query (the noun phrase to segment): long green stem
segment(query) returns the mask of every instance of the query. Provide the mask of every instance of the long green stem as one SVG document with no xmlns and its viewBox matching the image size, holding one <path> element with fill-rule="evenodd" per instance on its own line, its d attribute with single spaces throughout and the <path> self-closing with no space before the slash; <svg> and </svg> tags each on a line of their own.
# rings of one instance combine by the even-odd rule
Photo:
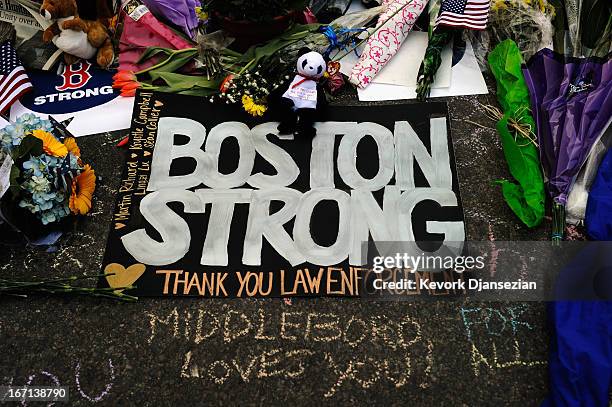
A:
<svg viewBox="0 0 612 407">
<path fill-rule="evenodd" d="M 119 287 L 97 288 L 77 286 L 71 284 L 78 280 L 93 279 L 113 274 L 101 274 L 103 275 L 75 276 L 39 281 L 13 281 L 6 279 L 0 279 L 0 296 L 26 296 L 36 294 L 62 294 L 85 295 L 100 297 L 124 301 L 135 301 L 139 298 L 130 295 L 124 294 L 123 290 L 133 289 L 134 286 Z"/>
<path fill-rule="evenodd" d="M 173 51 L 167 58 L 160 62 L 152 66 L 135 73 L 135 75 L 139 75 L 153 70 L 161 67 L 169 63 L 173 58 L 176 55 L 187 52 L 192 52 L 196 51 L 197 53 L 197 48 L 184 48 L 186 49 L 177 50 Z"/>
<path fill-rule="evenodd" d="M 565 210 L 565 206 L 557 202 L 553 202 L 553 213 L 552 236 L 552 241 L 554 246 L 560 246 L 560 242 L 562 241 L 564 235 L 566 219 Z"/>
<path fill-rule="evenodd" d="M 253 59 L 239 71 L 238 75 L 240 75 L 244 73 L 249 67 L 255 63 L 256 59 Z"/>
</svg>

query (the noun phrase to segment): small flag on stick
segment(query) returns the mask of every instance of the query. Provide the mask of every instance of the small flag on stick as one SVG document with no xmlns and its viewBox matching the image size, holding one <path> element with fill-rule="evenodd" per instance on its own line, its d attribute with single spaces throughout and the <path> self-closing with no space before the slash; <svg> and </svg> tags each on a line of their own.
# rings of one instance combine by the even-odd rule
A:
<svg viewBox="0 0 612 407">
<path fill-rule="evenodd" d="M 490 5 L 490 0 L 443 0 L 436 22 L 436 26 L 438 25 L 471 29 L 477 30 L 481 30 L 485 29 L 487 24 Z"/>
</svg>

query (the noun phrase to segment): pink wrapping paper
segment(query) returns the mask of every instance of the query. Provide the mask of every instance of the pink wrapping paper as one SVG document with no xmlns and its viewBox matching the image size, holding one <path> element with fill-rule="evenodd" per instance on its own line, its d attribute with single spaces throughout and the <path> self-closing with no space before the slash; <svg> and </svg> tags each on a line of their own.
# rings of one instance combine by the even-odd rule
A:
<svg viewBox="0 0 612 407">
<path fill-rule="evenodd" d="M 354 67 L 349 78 L 350 82 L 361 88 L 365 88 L 372 80 L 376 75 L 397 52 L 405 39 L 412 29 L 414 24 L 425 7 L 429 0 L 384 0 L 383 5 L 387 6 L 385 11 L 379 18 L 377 28 L 379 29 L 369 38 L 358 62 Z"/>
<path fill-rule="evenodd" d="M 127 14 L 122 10 L 124 25 L 119 46 L 119 69 L 136 72 L 146 68 L 157 62 L 159 58 L 153 58 L 141 64 L 136 63 L 144 51 L 149 47 L 155 46 L 176 49 L 181 49 L 194 47 L 195 45 L 174 32 L 159 21 L 143 6 L 135 11 L 136 19 Z"/>
</svg>

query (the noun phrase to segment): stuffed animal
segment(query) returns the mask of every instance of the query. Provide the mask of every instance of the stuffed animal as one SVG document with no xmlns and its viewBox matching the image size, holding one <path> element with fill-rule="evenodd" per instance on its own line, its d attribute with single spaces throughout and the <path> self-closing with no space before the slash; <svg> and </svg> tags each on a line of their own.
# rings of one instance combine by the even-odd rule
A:
<svg viewBox="0 0 612 407">
<path fill-rule="evenodd" d="M 79 17 L 76 0 L 44 0 L 39 13 L 48 21 L 53 21 L 53 24 L 46 29 L 43 35 L 43 41 L 48 42 L 52 41 L 60 49 L 64 52 L 64 59 L 67 64 L 73 64 L 79 59 L 90 59 L 96 56 L 98 64 L 103 67 L 107 67 L 112 63 L 114 56 L 112 44 L 106 28 L 102 22 L 97 20 L 86 20 Z"/>
<path fill-rule="evenodd" d="M 108 67 L 114 60 L 115 55 L 111 37 L 109 33 L 115 14 L 113 10 L 114 0 L 77 0 L 77 7 L 80 18 L 90 22 L 90 28 L 88 32 L 88 38 L 91 43 L 98 48 L 96 59 L 98 64 L 102 67 Z"/>
<path fill-rule="evenodd" d="M 333 95 L 345 85 L 345 82 L 341 72 L 340 71 L 341 66 L 340 62 L 336 61 L 329 61 L 327 65 L 327 76 L 326 86 L 330 93 Z"/>
<path fill-rule="evenodd" d="M 282 120 L 278 127 L 279 134 L 290 134 L 294 133 L 299 136 L 313 137 L 317 134 L 314 125 L 317 113 L 321 109 L 325 102 L 325 94 L 319 82 L 325 73 L 327 64 L 322 55 L 307 48 L 303 48 L 298 52 L 297 69 L 297 73 L 287 89 L 283 94 L 281 100 L 282 116 Z"/>
</svg>

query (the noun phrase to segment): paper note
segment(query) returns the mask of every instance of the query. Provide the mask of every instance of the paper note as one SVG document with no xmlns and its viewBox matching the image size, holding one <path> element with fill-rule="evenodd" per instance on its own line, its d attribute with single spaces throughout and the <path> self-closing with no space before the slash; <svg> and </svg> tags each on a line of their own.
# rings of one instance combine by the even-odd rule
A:
<svg viewBox="0 0 612 407">
<path fill-rule="evenodd" d="M 480 94 L 487 94 L 488 90 L 486 84 L 479 67 L 470 42 L 466 42 L 466 52 L 460 62 L 452 68 L 452 75 L 450 87 L 432 87 L 430 98 Z M 372 83 L 366 89 L 358 89 L 358 96 L 360 101 L 378 101 L 391 100 L 416 99 L 416 86 L 402 86 L 376 83 Z"/>
<path fill-rule="evenodd" d="M 373 83 L 406 86 L 416 86 L 418 71 L 426 51 L 428 40 L 428 34 L 424 32 L 412 31 L 401 46 L 397 53 L 373 79 Z M 450 43 L 442 50 L 442 63 L 437 73 L 432 87 L 449 87 L 451 83 L 451 74 L 452 52 Z M 341 59 L 341 72 L 348 76 L 359 59 L 356 54 L 352 52 Z M 363 48 L 363 46 L 358 49 L 359 53 Z"/>
</svg>

